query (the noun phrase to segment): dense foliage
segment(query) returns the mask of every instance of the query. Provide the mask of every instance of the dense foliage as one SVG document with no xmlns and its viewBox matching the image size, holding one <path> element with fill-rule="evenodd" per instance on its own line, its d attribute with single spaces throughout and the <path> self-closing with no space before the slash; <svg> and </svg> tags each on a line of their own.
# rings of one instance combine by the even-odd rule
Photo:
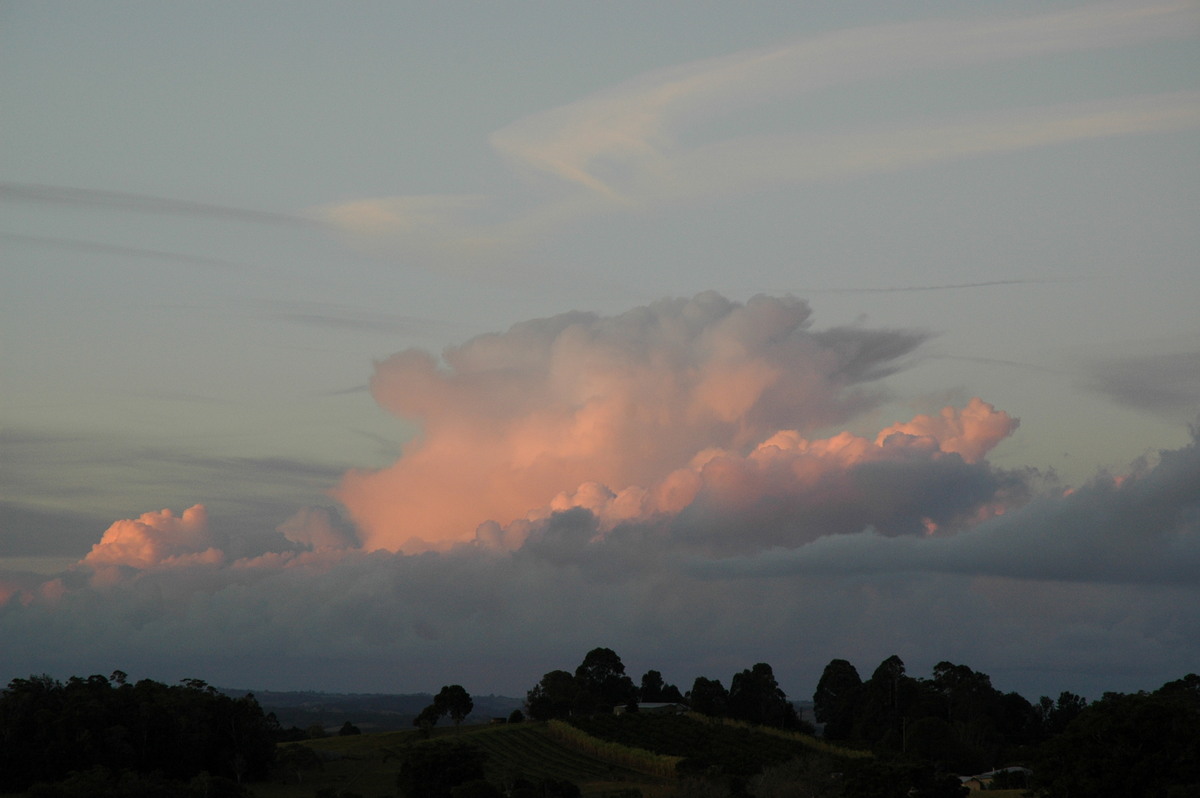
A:
<svg viewBox="0 0 1200 798">
<path fill-rule="evenodd" d="M 867 747 L 898 762 L 927 763 L 937 771 L 965 774 L 981 773 L 999 765 L 1030 765 L 1037 794 L 1051 798 L 1086 795 L 1092 798 L 1153 796 L 1160 798 L 1200 795 L 1200 676 L 1189 675 L 1150 693 L 1125 694 L 1109 693 L 1093 704 L 1067 691 L 1054 700 L 1044 696 L 1034 705 L 1016 693 L 1003 693 L 992 687 L 989 677 L 962 665 L 940 662 L 929 680 L 907 676 L 902 660 L 894 656 L 884 660 L 868 680 L 862 681 L 851 663 L 834 659 L 825 669 L 814 696 L 814 711 L 827 739 Z M 1013 775 L 1000 773 L 993 787 Z"/>
<path fill-rule="evenodd" d="M 573 674 L 562 670 L 549 671 L 527 695 L 526 706 L 529 716 L 536 720 L 567 717 L 572 714 L 589 714 L 597 712 L 611 712 L 614 708 L 639 701 L 639 690 L 625 673 L 625 668 L 618 655 L 609 648 L 596 648 L 588 652 Z M 660 691 L 666 688 L 660 681 L 656 688 Z"/>
<path fill-rule="evenodd" d="M 1200 676 L 1193 674 L 1166 684 L 1152 693 L 1121 694 L 1107 693 L 1103 698 L 1081 709 L 1059 734 L 1041 746 L 1034 767 L 1035 784 L 1051 796 L 1085 795 L 1095 798 L 1153 796 L 1176 798 L 1200 795 Z"/>
<path fill-rule="evenodd" d="M 623 707 L 636 708 L 637 703 L 687 703 L 695 711 L 715 717 L 727 717 L 755 724 L 797 729 L 804 727 L 794 707 L 776 681 L 770 664 L 759 663 L 734 675 L 728 692 L 718 680 L 698 677 L 686 697 L 673 685 L 665 683 L 660 672 L 652 669 L 643 675 L 639 689 L 627 675 L 619 656 L 609 648 L 597 648 L 588 653 L 574 674 L 563 670 L 549 671 L 527 694 L 526 707 L 531 718 L 541 720 L 607 713 Z"/>
<path fill-rule="evenodd" d="M 845 659 L 829 662 L 817 686 L 813 707 L 825 739 L 811 738 L 765 662 L 734 674 L 728 690 L 717 680 L 698 677 L 686 695 L 649 670 L 637 688 L 614 651 L 594 648 L 575 671 L 550 671 L 528 694 L 527 708 L 533 718 L 565 718 L 546 724 L 516 724 L 452 732 L 453 740 L 410 737 L 397 748 L 380 749 L 393 764 L 378 776 L 410 797 L 577 796 L 578 784 L 610 783 L 617 794 L 635 795 L 642 778 L 678 798 L 741 796 L 760 798 L 960 798 L 966 791 L 958 776 L 975 775 L 992 788 L 1031 787 L 1038 798 L 1105 797 L 1178 798 L 1200 794 L 1200 675 L 1188 675 L 1153 692 L 1107 693 L 1093 704 L 1069 692 L 1032 704 L 1018 694 L 995 690 L 988 675 L 941 661 L 928 679 L 910 676 L 898 656 L 886 658 L 865 681 Z M 0 694 L 0 792 L 22 792 L 33 798 L 242 798 L 244 782 L 273 776 L 298 786 L 332 762 L 360 730 L 347 720 L 337 738 L 324 738 L 335 750 L 322 752 L 304 744 L 274 745 L 290 738 L 250 695 L 232 698 L 196 679 L 170 686 L 146 679 L 131 685 L 122 672 L 110 676 L 14 679 Z M 425 713 L 462 722 L 474 703 L 460 685 L 446 685 Z"/>
<path fill-rule="evenodd" d="M 115 672 L 111 680 L 102 676 L 73 677 L 64 684 L 45 675 L 13 680 L 0 695 L 0 791 L 21 791 L 38 782 L 58 782 L 75 772 L 75 779 L 147 781 L 127 774 L 155 774 L 153 778 L 187 782 L 203 774 L 237 783 L 266 776 L 274 758 L 274 719 L 265 715 L 251 694 L 235 700 L 194 679 L 173 687 L 146 679 L 130 685 L 122 672 Z"/>
<path fill-rule="evenodd" d="M 1055 715 L 1054 705 L 1035 707 L 1017 693 L 1003 693 L 991 686 L 990 676 L 944 661 L 935 666 L 931 680 L 908 676 L 901 658 L 892 656 L 882 662 L 867 681 L 862 681 L 853 666 L 844 660 L 834 660 L 826 667 L 814 695 L 814 712 L 826 739 L 902 754 L 914 759 L 928 761 L 949 772 L 971 774 L 987 770 L 999 762 L 1024 758 L 1024 751 L 1046 737 L 1048 720 Z M 1071 704 L 1073 697 L 1066 693 L 1059 703 Z"/>
</svg>

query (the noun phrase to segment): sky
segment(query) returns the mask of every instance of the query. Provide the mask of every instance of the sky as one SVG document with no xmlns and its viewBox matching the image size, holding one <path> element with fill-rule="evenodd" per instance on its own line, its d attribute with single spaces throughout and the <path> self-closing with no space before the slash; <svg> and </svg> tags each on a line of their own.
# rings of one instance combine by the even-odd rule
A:
<svg viewBox="0 0 1200 798">
<path fill-rule="evenodd" d="M 830 659 L 849 659 L 865 677 L 894 653 L 919 677 L 943 660 L 968 665 L 1027 698 L 1149 689 L 1200 669 L 1200 267 L 1200 2 L 590 3 L 7 2 L 0 15 L 0 678 L 101 673 L 277 690 L 419 692 L 458 682 L 470 692 L 522 695 L 548 670 L 574 668 L 592 647 L 612 647 L 635 679 L 651 667 L 686 690 L 697 676 L 722 679 L 765 660 L 791 698 L 808 698 Z"/>
</svg>

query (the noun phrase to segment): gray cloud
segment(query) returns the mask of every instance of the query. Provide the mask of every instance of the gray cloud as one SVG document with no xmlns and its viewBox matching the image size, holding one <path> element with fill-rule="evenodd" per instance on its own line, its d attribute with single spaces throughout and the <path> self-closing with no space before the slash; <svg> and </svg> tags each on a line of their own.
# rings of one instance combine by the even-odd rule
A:
<svg viewBox="0 0 1200 798">
<path fill-rule="evenodd" d="M 964 662 L 992 674 L 998 685 L 1033 697 L 1067 689 L 1096 697 L 1101 690 L 1151 687 L 1186 671 L 1200 653 L 1200 591 L 1195 583 L 1064 582 L 1051 570 L 1028 562 L 1074 558 L 1104 532 L 1077 522 L 1058 553 L 1046 550 L 1046 530 L 1079 510 L 1066 500 L 1059 515 L 1042 508 L 1043 527 L 1005 541 L 996 526 L 985 535 L 990 545 L 959 555 L 948 540 L 858 535 L 831 536 L 799 548 L 811 554 L 802 567 L 769 550 L 752 560 L 705 556 L 703 571 L 679 529 L 633 524 L 601 536 L 593 516 L 580 508 L 546 520 L 516 552 L 465 545 L 447 552 L 413 555 L 355 552 L 299 554 L 292 549 L 225 567 L 197 566 L 136 572 L 117 582 L 95 582 L 84 569 L 62 574 L 59 582 L 23 583 L 38 599 L 0 605 L 0 630 L 11 672 L 91 673 L 120 668 L 134 674 L 171 679 L 199 673 L 206 679 L 258 688 L 429 689 L 454 681 L 473 691 L 520 694 L 549 669 L 572 666 L 596 644 L 615 648 L 635 676 L 652 667 L 685 686 L 698 674 L 722 679 L 758 660 L 771 662 L 789 695 L 808 697 L 826 661 L 843 656 L 867 668 L 896 652 L 918 673 L 942 658 Z M 1186 479 L 1183 471 L 1140 497 L 1139 506 L 1171 495 Z M 928 552 L 951 552 L 932 570 Z M 994 559 L 1006 546 L 1014 550 L 997 564 Z"/>
<path fill-rule="evenodd" d="M 1009 279 L 1002 280 L 932 285 L 877 287 L 852 287 L 817 289 L 806 289 L 800 293 L 808 294 L 844 294 L 924 292 L 997 287 L 1005 286 L 1049 283 L 1058 281 L 1035 279 Z"/>
<path fill-rule="evenodd" d="M 323 227 L 323 222 L 301 216 L 240 208 L 216 204 L 116 191 L 10 182 L 0 182 L 0 200 L 45 203 L 77 207 L 129 212 L 197 217 L 227 221 L 300 227 Z"/>
<path fill-rule="evenodd" d="M 0 504 L 0 556 L 23 556 L 73 554 L 81 558 L 119 513 L 139 512 L 179 501 L 187 506 L 203 498 L 210 506 L 215 525 L 226 529 L 235 518 L 247 534 L 233 536 L 233 547 L 239 555 L 262 551 L 280 538 L 273 530 L 301 506 L 322 502 L 326 490 L 335 484 L 348 465 L 280 457 L 218 457 L 183 449 L 149 446 L 100 434 L 70 435 L 11 428 L 0 431 L 0 480 L 11 498 Z M 135 496 L 154 494 L 152 507 L 128 506 Z M 88 497 L 93 509 L 85 514 L 64 508 L 78 506 L 81 497 Z M 199 485 L 204 485 L 204 496 L 196 496 Z M 119 494 L 109 487 L 115 484 L 122 486 Z"/>
<path fill-rule="evenodd" d="M 1172 584 L 1200 588 L 1200 447 L 1195 443 L 1182 449 L 1162 452 L 1156 466 L 1138 464 L 1132 475 L 1118 479 L 1102 476 L 1066 495 L 1045 496 L 954 536 L 941 538 L 889 537 L 874 529 L 839 537 L 825 537 L 806 546 L 772 550 L 720 561 L 695 561 L 695 572 L 709 577 L 750 576 L 786 577 L 807 574 L 954 573 L 1019 579 L 1093 583 Z"/>
<path fill-rule="evenodd" d="M 1087 365 L 1086 387 L 1102 394 L 1121 405 L 1160 416 L 1176 422 L 1190 422 L 1200 416 L 1200 351 L 1097 359 Z"/>
<path fill-rule="evenodd" d="M 35 236 L 9 233 L 0 233 L 0 240 L 25 245 L 65 249 L 88 254 L 113 255 L 125 258 L 133 258 L 159 260 L 194 266 L 231 270 L 245 269 L 249 267 L 218 259 L 157 250 L 124 246 L 92 241 L 84 241 L 68 238 Z"/>
<path fill-rule="evenodd" d="M 82 548 L 95 539 L 110 519 L 51 509 L 0 500 L 0 558 L 47 557 L 63 556 L 78 557 Z"/>
</svg>

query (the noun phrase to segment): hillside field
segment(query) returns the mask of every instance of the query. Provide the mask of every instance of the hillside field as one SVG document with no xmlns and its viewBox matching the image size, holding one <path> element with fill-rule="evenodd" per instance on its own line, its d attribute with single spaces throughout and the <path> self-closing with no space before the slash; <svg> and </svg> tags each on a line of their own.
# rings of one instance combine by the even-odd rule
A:
<svg viewBox="0 0 1200 798">
<path fill-rule="evenodd" d="M 563 779 L 579 784 L 586 798 L 614 798 L 631 789 L 639 789 L 645 798 L 661 798 L 669 793 L 673 781 L 614 764 L 601 757 L 578 752 L 554 739 L 545 723 L 518 724 L 435 729 L 434 738 L 455 738 L 470 742 L 488 753 L 485 768 L 490 781 L 499 784 L 517 774 L 536 779 L 548 778 Z M 260 783 L 251 786 L 256 798 L 311 798 L 320 789 L 346 790 L 371 798 L 397 795 L 396 778 L 404 748 L 421 740 L 416 730 L 332 737 L 293 743 L 316 751 L 325 761 L 320 769 L 301 769 L 298 780 L 288 784 Z"/>
</svg>

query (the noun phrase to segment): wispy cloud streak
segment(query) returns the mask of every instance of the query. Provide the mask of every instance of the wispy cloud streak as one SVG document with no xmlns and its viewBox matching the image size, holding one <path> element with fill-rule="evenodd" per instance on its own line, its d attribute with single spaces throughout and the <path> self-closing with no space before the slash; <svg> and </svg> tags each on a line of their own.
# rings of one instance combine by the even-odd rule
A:
<svg viewBox="0 0 1200 798">
<path fill-rule="evenodd" d="M 1190 37 L 1200 28 L 1200 6 L 1192 2 L 1109 2 L 1044 15 L 938 20 L 843 30 L 654 71 L 570 103 L 525 117 L 491 134 L 491 147 L 521 174 L 556 177 L 561 183 L 550 191 L 543 180 L 529 182 L 538 199 L 526 203 L 476 195 L 371 197 L 315 210 L 314 214 L 363 241 L 459 260 L 501 255 L 525 247 L 578 219 L 608 213 L 623 213 L 741 195 L 775 186 L 846 180 L 951 161 L 1116 136 L 1131 136 L 1200 128 L 1200 92 L 1128 96 L 968 113 L 948 109 L 900 124 L 889 121 L 838 129 L 814 129 L 811 122 L 795 122 L 791 131 L 768 137 L 717 132 L 741 109 L 790 106 L 801 111 L 804 97 L 829 88 L 884 82 L 910 72 L 955 69 Z"/>
<path fill-rule="evenodd" d="M 955 290 L 1033 284 L 1042 284 L 1056 281 L 1033 279 L 1012 279 L 1006 280 L 985 281 L 968 283 L 957 283 L 936 285 L 877 287 L 852 287 L 813 289 L 806 289 L 800 293 L 809 294 L 848 294 L 925 292 Z"/>
<path fill-rule="evenodd" d="M 0 182 L 0 200 L 57 204 L 69 206 L 128 212 L 198 217 L 237 222 L 304 227 L 322 226 L 323 222 L 302 216 L 278 213 L 193 201 L 116 191 L 11 182 Z"/>
<path fill-rule="evenodd" d="M 68 249 L 87 254 L 111 255 L 124 258 L 131 258 L 161 260 L 187 265 L 216 268 L 226 270 L 241 270 L 249 267 L 223 260 L 166 251 L 117 245 L 93 241 L 85 241 L 67 238 L 37 236 L 9 233 L 0 233 L 0 240 L 28 246 Z"/>
<path fill-rule="evenodd" d="M 876 80 L 915 70 L 942 69 L 1076 51 L 1132 45 L 1153 39 L 1187 37 L 1200 25 L 1200 8 L 1192 3 L 1103 3 L 1059 13 L 1010 19 L 940 20 L 847 30 L 657 71 L 567 105 L 522 119 L 495 133 L 491 141 L 498 151 L 515 162 L 568 180 L 614 200 L 635 200 L 639 195 L 637 181 L 651 182 L 663 164 L 683 162 L 689 167 L 718 156 L 723 171 L 737 165 L 737 155 L 752 147 L 775 160 L 793 147 L 788 142 L 744 141 L 689 150 L 678 143 L 677 132 L 704 119 L 781 97 L 792 97 L 836 85 Z M 847 149 L 856 154 L 828 167 L 835 173 L 845 173 L 855 161 L 865 169 L 887 168 L 898 160 L 911 163 L 918 159 L 915 152 L 893 152 L 866 136 Z M 1016 139 L 1043 140 L 1050 134 L 1026 127 L 1014 130 L 998 129 L 969 145 L 976 153 L 1017 146 Z M 836 150 L 828 150 L 804 170 L 815 176 L 820 163 Z M 605 171 L 636 176 L 629 182 L 606 178 Z M 1143 126 L 1170 125 L 1168 120 L 1144 119 Z M 929 149 L 943 149 L 952 142 L 928 141 Z M 960 129 L 953 138 L 975 131 Z"/>
</svg>

